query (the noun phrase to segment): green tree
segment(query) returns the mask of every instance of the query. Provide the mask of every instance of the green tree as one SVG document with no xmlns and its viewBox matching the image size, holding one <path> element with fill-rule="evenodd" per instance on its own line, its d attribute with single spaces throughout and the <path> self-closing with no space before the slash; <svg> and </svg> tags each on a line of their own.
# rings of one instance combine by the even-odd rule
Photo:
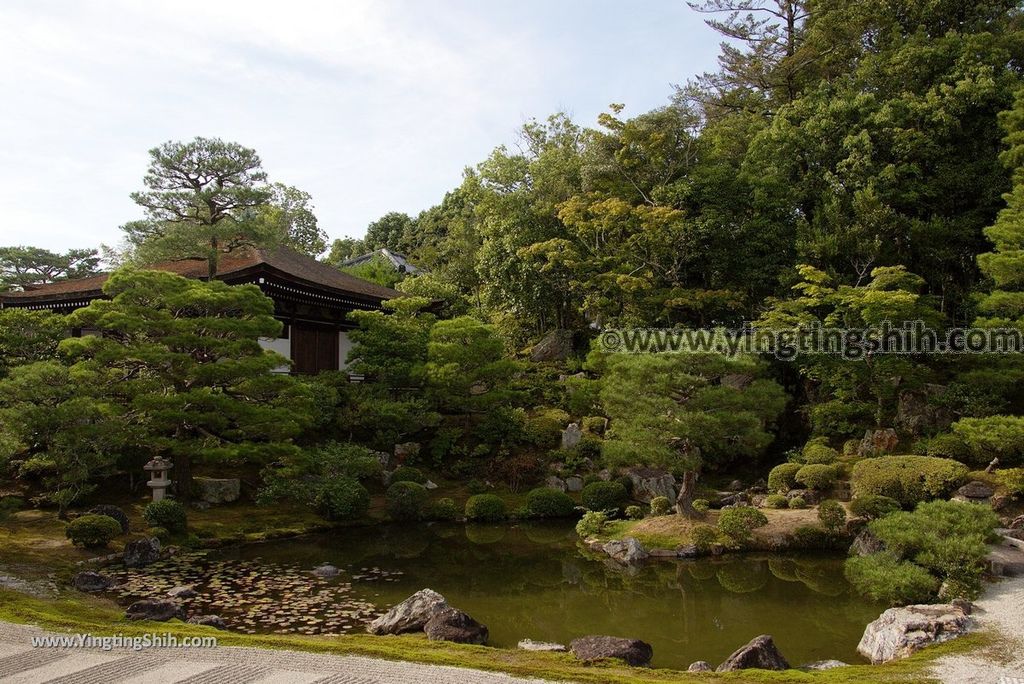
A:
<svg viewBox="0 0 1024 684">
<path fill-rule="evenodd" d="M 465 316 L 450 320 L 437 322 L 430 331 L 425 370 L 429 389 L 440 407 L 448 411 L 465 413 L 479 411 L 509 399 L 507 384 L 516 364 L 505 356 L 503 344 L 494 327 Z"/>
<path fill-rule="evenodd" d="M 40 248 L 23 246 L 0 247 L 0 290 L 23 289 L 27 286 L 56 282 L 62 280 L 79 278 L 96 274 L 99 262 L 99 257 L 96 249 L 72 249 L 60 254 Z"/>
<path fill-rule="evenodd" d="M 413 219 L 406 214 L 398 212 L 390 212 L 368 226 L 364 240 L 368 251 L 384 248 L 391 249 L 402 252 L 414 229 Z"/>
<path fill-rule="evenodd" d="M 55 357 L 58 344 L 67 334 L 67 326 L 63 316 L 44 310 L 31 310 L 23 308 L 0 308 L 0 379 L 13 367 L 39 361 L 50 360 Z"/>
</svg>

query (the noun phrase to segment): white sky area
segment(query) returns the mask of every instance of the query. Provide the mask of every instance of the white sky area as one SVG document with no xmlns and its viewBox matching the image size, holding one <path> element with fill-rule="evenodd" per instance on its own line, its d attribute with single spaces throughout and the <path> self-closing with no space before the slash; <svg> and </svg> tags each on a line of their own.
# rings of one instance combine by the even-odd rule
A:
<svg viewBox="0 0 1024 684">
<path fill-rule="evenodd" d="M 364 235 L 366 225 L 390 210 L 414 214 L 435 204 L 461 181 L 463 169 L 481 162 L 496 145 L 513 143 L 522 122 L 563 110 L 588 127 L 611 102 L 624 103 L 628 117 L 668 103 L 673 85 L 714 67 L 719 38 L 683 0 L 602 1 L 572 0 L 290 1 L 91 1 L 3 0 L 0 11 L 0 246 L 23 244 L 55 250 L 119 243 L 121 224 L 142 216 L 128 194 L 141 188 L 149 149 L 165 141 L 217 136 L 258 150 L 270 178 L 311 192 L 321 227 L 333 238 Z"/>
</svg>

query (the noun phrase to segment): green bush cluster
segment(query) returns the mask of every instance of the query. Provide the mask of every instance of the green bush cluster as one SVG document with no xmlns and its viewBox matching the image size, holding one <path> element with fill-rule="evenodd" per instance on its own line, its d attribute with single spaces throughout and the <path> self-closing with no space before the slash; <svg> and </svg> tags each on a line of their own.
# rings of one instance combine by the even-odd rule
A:
<svg viewBox="0 0 1024 684">
<path fill-rule="evenodd" d="M 695 511 L 700 514 L 705 514 L 710 510 L 711 506 L 710 502 L 706 499 L 696 499 L 692 502 L 692 506 Z"/>
<path fill-rule="evenodd" d="M 928 440 L 925 445 L 925 454 L 932 457 L 944 458 L 961 461 L 966 460 L 970 453 L 970 449 L 964 440 L 957 435 L 948 433 L 935 436 Z"/>
<path fill-rule="evenodd" d="M 847 516 L 845 508 L 837 501 L 829 499 L 821 502 L 818 509 L 818 518 L 824 528 L 830 532 L 837 532 L 845 526 Z"/>
<path fill-rule="evenodd" d="M 465 507 L 465 515 L 468 520 L 478 522 L 495 522 L 503 520 L 507 517 L 507 508 L 505 502 L 499 497 L 493 494 L 479 494 L 473 496 L 468 499 Z"/>
<path fill-rule="evenodd" d="M 924 568 L 908 561 L 900 560 L 892 554 L 885 552 L 868 556 L 855 556 L 847 560 L 844 567 L 844 573 L 851 584 L 858 592 L 874 600 L 884 602 L 889 605 L 904 605 L 930 602 L 934 597 L 939 587 L 939 580 L 933 576 Z"/>
<path fill-rule="evenodd" d="M 73 544 L 89 548 L 99 548 L 106 547 L 108 543 L 122 533 L 122 529 L 120 523 L 110 516 L 94 514 L 89 514 L 78 517 L 69 522 L 66 528 L 66 536 Z"/>
<path fill-rule="evenodd" d="M 427 508 L 427 517 L 432 520 L 445 521 L 454 521 L 459 519 L 461 512 L 455 501 L 447 497 L 443 497 L 432 503 Z"/>
<path fill-rule="evenodd" d="M 690 538 L 693 544 L 702 552 L 707 552 L 715 544 L 719 542 L 719 533 L 714 526 L 705 524 L 701 524 L 693 527 L 690 533 Z"/>
<path fill-rule="evenodd" d="M 662 516 L 670 514 L 672 511 L 672 503 L 667 497 L 661 496 L 653 498 L 650 503 L 650 511 L 653 516 Z"/>
<path fill-rule="evenodd" d="M 870 519 L 880 518 L 895 512 L 902 510 L 899 502 L 892 498 L 887 496 L 871 494 L 866 494 L 855 497 L 850 503 L 850 510 L 854 515 Z"/>
<path fill-rule="evenodd" d="M 724 509 L 719 516 L 718 527 L 724 534 L 737 543 L 745 543 L 750 541 L 753 530 L 768 524 L 767 517 L 758 509 L 748 506 L 738 506 L 733 508 Z"/>
<path fill-rule="evenodd" d="M 996 472 L 997 481 L 1011 494 L 1018 495 L 1024 494 L 1024 468 L 1014 468 L 1010 469 L 1000 470 Z"/>
<path fill-rule="evenodd" d="M 166 528 L 172 534 L 184 533 L 187 528 L 187 516 L 185 507 L 178 501 L 171 499 L 164 499 L 150 503 L 144 508 L 143 516 L 149 525 Z"/>
<path fill-rule="evenodd" d="M 586 485 L 581 492 L 581 500 L 584 507 L 592 511 L 602 511 L 617 510 L 628 497 L 626 488 L 621 481 L 601 481 Z"/>
<path fill-rule="evenodd" d="M 774 467 L 769 473 L 768 482 L 768 487 L 773 492 L 784 493 L 796 487 L 796 474 L 803 468 L 802 464 L 796 463 L 784 463 Z"/>
<path fill-rule="evenodd" d="M 825 491 L 831 488 L 834 484 L 838 476 L 837 470 L 834 465 L 818 464 L 809 464 L 801 467 L 795 476 L 795 480 L 807 488 L 819 491 Z"/>
<path fill-rule="evenodd" d="M 392 472 L 390 479 L 390 483 L 405 482 L 411 482 L 423 485 L 427 482 L 427 478 L 425 474 L 417 468 L 410 466 L 400 466 Z"/>
<path fill-rule="evenodd" d="M 586 511 L 576 526 L 575 529 L 579 537 L 583 539 L 600 535 L 603 532 L 608 520 L 607 515 L 602 511 Z"/>
<path fill-rule="evenodd" d="M 640 506 L 636 505 L 630 505 L 625 508 L 624 513 L 626 517 L 631 520 L 641 520 L 644 516 L 644 511 Z"/>
<path fill-rule="evenodd" d="M 385 495 L 387 510 L 393 520 L 416 520 L 422 518 L 429 491 L 419 483 L 408 481 L 399 481 L 390 485 Z"/>
<path fill-rule="evenodd" d="M 570 416 L 566 411 L 556 408 L 544 408 L 536 411 L 526 418 L 524 428 L 524 437 L 527 442 L 541 448 L 554 448 L 560 443 L 562 430 L 566 427 L 570 420 Z"/>
<path fill-rule="evenodd" d="M 329 520 L 347 520 L 359 518 L 365 515 L 368 509 L 370 501 L 370 495 L 366 488 L 355 479 L 351 477 L 342 477 L 330 481 L 321 486 L 315 497 L 314 505 L 318 513 Z"/>
<path fill-rule="evenodd" d="M 800 461 L 805 464 L 823 464 L 827 465 L 835 463 L 839 457 L 839 452 L 835 449 L 829 446 L 826 440 L 822 438 L 815 438 L 808 442 L 804 447 L 800 455 Z"/>
<path fill-rule="evenodd" d="M 526 497 L 525 509 L 527 516 L 535 518 L 559 518 L 572 517 L 575 513 L 575 505 L 570 496 L 563 492 L 546 487 L 530 490 Z"/>
<path fill-rule="evenodd" d="M 764 505 L 769 508 L 776 509 L 783 509 L 789 507 L 789 500 L 785 495 L 776 493 L 769 495 L 765 498 Z"/>
<path fill-rule="evenodd" d="M 788 505 L 790 509 L 805 509 L 808 505 L 804 497 L 800 496 L 795 496 L 788 500 Z"/>
<path fill-rule="evenodd" d="M 311 469 L 317 471 L 324 482 L 337 477 L 346 477 L 361 480 L 379 480 L 383 472 L 383 467 L 380 461 L 372 451 L 365 447 L 350 443 L 333 441 L 329 442 L 318 448 L 312 458 L 316 465 Z"/>
<path fill-rule="evenodd" d="M 962 439 L 967 446 L 972 462 L 982 466 L 987 463 L 994 457 L 998 457 L 1003 465 L 1015 465 L 1024 463 L 1024 417 L 1016 416 L 996 415 L 976 418 L 963 418 L 952 425 L 953 433 Z"/>
<path fill-rule="evenodd" d="M 920 502 L 947 496 L 965 482 L 968 471 L 966 466 L 953 460 L 926 456 L 905 455 L 901 456 L 887 456 L 864 459 L 854 466 L 851 481 L 854 497 L 870 494 L 886 496 L 897 501 L 903 506 L 912 506 Z"/>
<path fill-rule="evenodd" d="M 581 428 L 588 433 L 598 435 L 603 435 L 606 423 L 606 419 L 601 416 L 587 416 L 582 419 Z"/>
</svg>

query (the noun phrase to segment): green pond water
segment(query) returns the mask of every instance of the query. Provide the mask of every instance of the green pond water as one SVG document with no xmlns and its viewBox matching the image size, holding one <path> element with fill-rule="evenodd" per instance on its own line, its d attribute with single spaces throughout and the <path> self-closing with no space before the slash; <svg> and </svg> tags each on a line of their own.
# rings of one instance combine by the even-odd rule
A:
<svg viewBox="0 0 1024 684">
<path fill-rule="evenodd" d="M 793 665 L 826 658 L 862 663 L 855 649 L 866 624 L 877 617 L 883 607 L 856 597 L 843 577 L 841 557 L 814 555 L 735 554 L 693 561 L 653 560 L 637 568 L 624 568 L 582 549 L 569 523 L 513 525 L 410 524 L 354 529 L 209 553 L 203 559 L 224 568 L 236 563 L 249 568 L 265 568 L 267 577 L 275 576 L 275 567 L 293 577 L 309 577 L 310 569 L 327 562 L 342 570 L 337 578 L 317 581 L 306 593 L 299 613 L 316 611 L 319 604 L 347 600 L 362 610 L 350 624 L 343 615 L 326 618 L 345 629 L 315 631 L 359 631 L 369 605 L 381 611 L 425 587 L 438 590 L 453 604 L 489 627 L 492 646 L 514 647 L 521 638 L 565 643 L 589 633 L 641 638 L 654 646 L 654 666 L 684 668 L 697 659 L 717 664 L 755 635 L 769 633 Z M 245 590 L 231 589 L 235 599 L 244 600 Z M 254 625 L 256 631 L 280 631 L 263 625 Z M 304 583 L 293 578 L 284 584 Z"/>
</svg>

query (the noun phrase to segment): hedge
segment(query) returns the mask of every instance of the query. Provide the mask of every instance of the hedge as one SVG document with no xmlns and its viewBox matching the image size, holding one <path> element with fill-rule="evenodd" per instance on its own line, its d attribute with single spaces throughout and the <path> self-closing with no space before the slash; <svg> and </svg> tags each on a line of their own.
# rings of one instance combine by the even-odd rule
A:
<svg viewBox="0 0 1024 684">
<path fill-rule="evenodd" d="M 887 456 L 864 459 L 854 466 L 851 481 L 854 498 L 870 494 L 885 496 L 895 500 L 906 508 L 927 500 L 947 497 L 967 479 L 968 467 L 950 459 L 911 455 L 897 456 Z"/>
<path fill-rule="evenodd" d="M 559 518 L 572 517 L 575 513 L 575 505 L 572 499 L 566 493 L 547 487 L 532 489 L 527 495 L 525 507 L 528 516 L 538 518 Z"/>
</svg>

